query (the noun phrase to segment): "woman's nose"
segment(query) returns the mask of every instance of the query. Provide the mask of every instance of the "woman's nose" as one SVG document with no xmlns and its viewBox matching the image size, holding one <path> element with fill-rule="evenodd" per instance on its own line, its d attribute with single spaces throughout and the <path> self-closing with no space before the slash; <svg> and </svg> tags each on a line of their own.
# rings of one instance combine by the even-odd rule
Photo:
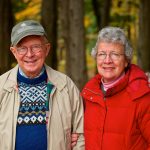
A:
<svg viewBox="0 0 150 150">
<path fill-rule="evenodd" d="M 105 59 L 104 60 L 105 63 L 109 63 L 112 62 L 111 55 L 109 54 L 107 54 Z"/>
</svg>

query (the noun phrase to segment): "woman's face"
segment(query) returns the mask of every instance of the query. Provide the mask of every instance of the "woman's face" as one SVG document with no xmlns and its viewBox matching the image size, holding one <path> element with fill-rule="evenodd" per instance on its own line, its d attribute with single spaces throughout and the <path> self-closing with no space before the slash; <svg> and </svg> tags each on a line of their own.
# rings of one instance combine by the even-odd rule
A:
<svg viewBox="0 0 150 150">
<path fill-rule="evenodd" d="M 123 45 L 119 43 L 105 42 L 100 42 L 98 45 L 98 49 L 96 59 L 97 63 L 98 73 L 103 77 L 103 81 L 109 83 L 107 82 L 111 82 L 119 77 L 124 71 L 125 67 L 127 67 L 128 63 L 125 57 L 124 52 L 124 47 Z"/>
</svg>

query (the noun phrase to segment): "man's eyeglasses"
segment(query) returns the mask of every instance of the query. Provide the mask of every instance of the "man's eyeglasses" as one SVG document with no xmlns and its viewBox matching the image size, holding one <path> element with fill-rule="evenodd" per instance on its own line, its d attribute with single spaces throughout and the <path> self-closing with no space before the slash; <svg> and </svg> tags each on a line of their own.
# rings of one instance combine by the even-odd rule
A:
<svg viewBox="0 0 150 150">
<path fill-rule="evenodd" d="M 23 46 L 17 47 L 17 50 L 18 54 L 23 55 L 25 55 L 28 51 L 29 48 L 32 52 L 33 53 L 37 53 L 41 51 L 42 51 L 43 47 L 43 45 L 46 45 L 44 44 L 36 44 L 34 45 L 33 45 L 29 47 Z"/>
<path fill-rule="evenodd" d="M 113 61 L 120 59 L 118 58 L 122 57 L 120 56 L 125 54 L 121 54 L 114 52 L 109 52 L 111 53 L 107 54 L 104 52 L 99 52 L 97 55 L 97 59 L 102 60 L 106 59 L 106 58 L 108 54 L 111 59 L 111 60 L 115 60 Z"/>
</svg>

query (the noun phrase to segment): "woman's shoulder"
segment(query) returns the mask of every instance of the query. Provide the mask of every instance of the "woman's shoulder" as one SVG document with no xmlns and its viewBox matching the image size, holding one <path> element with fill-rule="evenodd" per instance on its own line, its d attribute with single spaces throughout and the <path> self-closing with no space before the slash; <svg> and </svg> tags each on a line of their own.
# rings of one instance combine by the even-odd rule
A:
<svg viewBox="0 0 150 150">
<path fill-rule="evenodd" d="M 131 65 L 130 71 L 129 74 L 129 79 L 128 83 L 127 90 L 131 95 L 134 99 L 140 97 L 145 96 L 143 95 L 148 94 L 150 93 L 150 89 L 148 81 L 148 79 L 145 73 L 141 68 L 136 65 Z"/>
</svg>

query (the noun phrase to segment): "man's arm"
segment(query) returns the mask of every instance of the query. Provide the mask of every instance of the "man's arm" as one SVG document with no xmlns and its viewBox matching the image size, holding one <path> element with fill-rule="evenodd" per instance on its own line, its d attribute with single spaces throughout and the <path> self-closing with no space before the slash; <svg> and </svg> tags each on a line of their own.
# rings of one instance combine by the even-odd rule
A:
<svg viewBox="0 0 150 150">
<path fill-rule="evenodd" d="M 68 78 L 69 79 L 68 82 L 68 86 L 70 99 L 71 101 L 70 100 L 72 107 L 72 133 L 74 133 L 78 134 L 78 138 L 76 144 L 73 142 L 72 141 L 72 145 L 74 145 L 72 149 L 75 150 L 83 150 L 85 149 L 84 132 L 84 113 L 83 102 L 82 98 L 78 89 L 72 81 Z"/>
</svg>

